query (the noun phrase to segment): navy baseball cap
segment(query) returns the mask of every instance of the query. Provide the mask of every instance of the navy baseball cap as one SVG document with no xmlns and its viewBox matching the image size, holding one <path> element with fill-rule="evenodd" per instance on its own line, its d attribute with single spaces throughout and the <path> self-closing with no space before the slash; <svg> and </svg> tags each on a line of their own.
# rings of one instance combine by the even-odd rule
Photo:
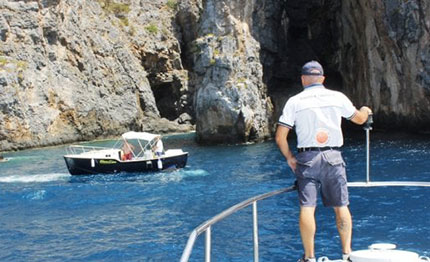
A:
<svg viewBox="0 0 430 262">
<path fill-rule="evenodd" d="M 324 74 L 323 68 L 322 68 L 321 64 L 316 61 L 309 61 L 311 62 L 307 62 L 302 68 L 302 75 L 318 75 L 323 76 Z"/>
</svg>

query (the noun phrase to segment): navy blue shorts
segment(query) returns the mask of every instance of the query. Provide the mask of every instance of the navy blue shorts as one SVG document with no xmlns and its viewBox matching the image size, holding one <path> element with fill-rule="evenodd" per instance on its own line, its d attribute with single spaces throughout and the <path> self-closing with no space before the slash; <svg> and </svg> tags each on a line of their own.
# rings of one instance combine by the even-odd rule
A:
<svg viewBox="0 0 430 262">
<path fill-rule="evenodd" d="M 296 156 L 297 162 L 296 175 L 298 186 L 299 201 L 301 206 L 314 207 L 317 205 L 318 192 L 321 192 L 321 195 L 324 206 L 333 207 L 349 206 L 349 200 L 346 175 L 345 164 L 340 151 L 336 150 L 328 150 L 326 151 L 309 151 L 298 153 Z"/>
</svg>

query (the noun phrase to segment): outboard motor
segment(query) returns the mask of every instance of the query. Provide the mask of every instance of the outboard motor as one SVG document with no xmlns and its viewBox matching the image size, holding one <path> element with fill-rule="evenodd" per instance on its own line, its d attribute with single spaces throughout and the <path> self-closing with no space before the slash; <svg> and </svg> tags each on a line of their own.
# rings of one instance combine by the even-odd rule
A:
<svg viewBox="0 0 430 262">
<path fill-rule="evenodd" d="M 351 252 L 350 259 L 353 262 L 423 262 L 425 261 L 430 262 L 430 258 L 421 256 L 421 257 L 416 253 L 408 251 L 396 250 L 396 245 L 392 244 L 385 244 L 382 243 L 378 244 L 373 244 L 369 246 L 369 249 L 356 251 Z M 342 260 L 330 260 L 326 257 L 322 257 L 318 259 L 318 262 L 342 262 Z"/>
</svg>

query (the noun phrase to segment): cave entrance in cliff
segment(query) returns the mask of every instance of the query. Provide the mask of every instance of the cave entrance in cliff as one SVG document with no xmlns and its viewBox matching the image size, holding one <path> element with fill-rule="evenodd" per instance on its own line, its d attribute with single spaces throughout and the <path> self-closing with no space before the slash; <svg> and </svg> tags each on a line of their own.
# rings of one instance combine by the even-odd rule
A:
<svg viewBox="0 0 430 262">
<path fill-rule="evenodd" d="M 182 104 L 181 98 L 184 94 L 183 91 L 183 84 L 178 76 L 172 73 L 171 65 L 169 59 L 162 54 L 149 52 L 140 51 L 142 65 L 148 72 L 147 78 L 150 84 L 151 89 L 155 99 L 156 105 L 161 117 L 172 121 L 177 119 L 185 110 Z"/>
<path fill-rule="evenodd" d="M 336 0 L 314 1 L 290 0 L 285 0 L 281 1 L 275 1 L 280 7 L 275 18 L 276 24 L 276 28 L 274 32 L 277 43 L 277 52 L 265 48 L 264 38 L 261 42 L 264 72 L 264 80 L 268 87 L 268 93 L 274 103 L 277 117 L 285 102 L 287 97 L 301 90 L 300 74 L 302 65 L 311 60 L 317 60 L 323 65 L 326 77 L 326 85 L 331 89 L 342 90 L 342 78 L 340 73 L 337 58 L 338 60 L 340 49 L 339 45 L 340 31 L 338 18 L 341 10 L 341 1 Z M 273 17 L 266 17 L 266 19 L 273 19 Z"/>
<path fill-rule="evenodd" d="M 178 118 L 180 114 L 180 107 L 179 103 L 181 94 L 179 92 L 179 87 L 175 84 L 175 80 L 171 82 L 162 83 L 156 84 L 151 84 L 151 88 L 153 92 L 157 107 L 160 113 L 160 116 L 169 120 L 172 121 Z"/>
</svg>

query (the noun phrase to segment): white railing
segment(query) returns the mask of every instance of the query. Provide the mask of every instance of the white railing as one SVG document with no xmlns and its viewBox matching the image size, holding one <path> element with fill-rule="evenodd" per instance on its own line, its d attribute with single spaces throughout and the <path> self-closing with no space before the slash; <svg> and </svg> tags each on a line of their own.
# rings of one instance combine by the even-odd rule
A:
<svg viewBox="0 0 430 262">
<path fill-rule="evenodd" d="M 110 148 L 94 146 L 75 145 L 70 145 L 70 146 L 66 148 L 67 155 L 68 154 L 74 154 L 72 155 L 79 154 L 93 151 L 108 150 L 112 148 Z"/>
<path fill-rule="evenodd" d="M 211 226 L 236 212 L 252 204 L 253 208 L 253 228 L 254 250 L 254 262 L 258 262 L 259 260 L 258 230 L 258 222 L 257 201 L 265 199 L 283 193 L 291 192 L 296 190 L 296 187 L 294 185 L 289 187 L 270 192 L 253 197 L 246 200 L 229 208 L 203 223 L 192 231 L 189 237 L 181 258 L 180 262 L 188 262 L 190 256 L 195 242 L 199 235 L 205 232 L 205 262 L 211 262 Z"/>
<path fill-rule="evenodd" d="M 192 231 L 189 237 L 185 248 L 181 257 L 180 262 L 188 262 L 190 256 L 195 242 L 197 240 L 198 236 L 205 232 L 205 262 L 211 262 L 211 226 L 236 212 L 252 204 L 253 208 L 253 228 L 254 250 L 254 262 L 259 262 L 258 226 L 257 201 L 265 199 L 283 193 L 291 192 L 296 190 L 296 185 L 270 192 L 253 197 L 246 200 L 227 209 L 203 223 Z M 348 187 L 378 187 L 401 186 L 424 187 L 430 187 L 430 182 L 418 182 L 414 181 L 408 182 L 395 181 L 377 182 L 373 182 L 369 180 L 365 182 L 356 182 L 348 183 Z"/>
</svg>

